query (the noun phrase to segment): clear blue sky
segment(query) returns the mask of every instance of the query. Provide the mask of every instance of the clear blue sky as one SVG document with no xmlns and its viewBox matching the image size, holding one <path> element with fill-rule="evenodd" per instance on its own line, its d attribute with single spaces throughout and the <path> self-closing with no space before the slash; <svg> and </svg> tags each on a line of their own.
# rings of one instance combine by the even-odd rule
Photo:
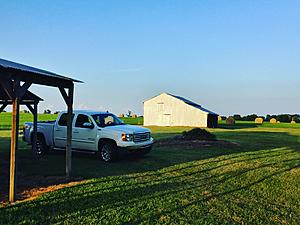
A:
<svg viewBox="0 0 300 225">
<path fill-rule="evenodd" d="M 217 113 L 226 115 L 235 113 L 246 114 L 255 113 L 259 114 L 276 113 L 300 113 L 300 1 L 239 1 L 199 1 L 152 0 L 146 1 L 66 1 L 1 1 L 0 14 L 1 33 L 0 38 L 0 58 L 23 63 L 73 77 L 86 82 L 75 86 L 75 108 L 87 108 L 107 110 L 117 113 L 126 113 L 128 109 L 138 114 L 142 114 L 143 108 L 142 101 L 162 92 L 168 92 L 186 97 Z M 29 88 L 46 100 L 40 105 L 41 109 L 61 110 L 66 108 L 57 89 L 34 86 Z"/>
</svg>

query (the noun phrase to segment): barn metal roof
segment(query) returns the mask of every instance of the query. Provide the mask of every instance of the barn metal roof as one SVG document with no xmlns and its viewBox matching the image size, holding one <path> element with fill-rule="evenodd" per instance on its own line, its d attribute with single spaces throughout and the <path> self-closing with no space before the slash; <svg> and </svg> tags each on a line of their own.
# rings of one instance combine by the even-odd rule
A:
<svg viewBox="0 0 300 225">
<path fill-rule="evenodd" d="M 62 80 L 72 82 L 78 82 L 82 83 L 82 81 L 77 80 L 64 76 L 51 72 L 33 67 L 18 63 L 10 61 L 3 59 L 0 58 L 0 69 L 5 69 L 12 70 L 12 72 L 26 72 L 21 75 L 25 76 L 31 74 L 33 74 L 45 77 L 52 78 L 59 80 Z M 0 76 L 3 76 L 1 73 Z"/>
<path fill-rule="evenodd" d="M 218 114 L 213 112 L 209 110 L 204 108 L 200 105 L 187 99 L 180 96 L 178 96 L 167 93 L 167 94 L 176 98 L 191 106 L 192 106 L 202 111 L 206 112 L 210 114 L 218 115 Z"/>
</svg>

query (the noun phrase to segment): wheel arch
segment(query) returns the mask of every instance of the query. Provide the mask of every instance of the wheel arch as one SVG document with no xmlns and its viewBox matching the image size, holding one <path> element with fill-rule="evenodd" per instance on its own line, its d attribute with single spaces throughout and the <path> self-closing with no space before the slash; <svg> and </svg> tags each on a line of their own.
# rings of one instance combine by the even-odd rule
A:
<svg viewBox="0 0 300 225">
<path fill-rule="evenodd" d="M 47 144 L 45 136 L 42 132 L 37 132 L 37 137 L 40 136 L 42 136 L 44 139 L 46 143 Z M 30 136 L 31 143 L 33 143 L 33 139 L 34 133 L 32 132 Z"/>
<path fill-rule="evenodd" d="M 108 138 L 100 138 L 98 141 L 98 149 L 100 149 L 100 146 L 104 143 L 109 142 L 115 144 L 117 147 L 117 144 L 115 140 Z"/>
</svg>

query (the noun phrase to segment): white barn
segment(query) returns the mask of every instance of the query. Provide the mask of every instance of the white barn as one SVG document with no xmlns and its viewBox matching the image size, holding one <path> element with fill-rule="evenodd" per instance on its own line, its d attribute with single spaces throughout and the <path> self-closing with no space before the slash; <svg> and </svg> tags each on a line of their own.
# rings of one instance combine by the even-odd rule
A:
<svg viewBox="0 0 300 225">
<path fill-rule="evenodd" d="M 148 100 L 144 101 L 144 126 L 180 126 L 203 127 L 216 127 L 219 115 L 204 108 L 198 104 L 179 96 L 177 96 L 167 93 L 163 93 Z"/>
</svg>

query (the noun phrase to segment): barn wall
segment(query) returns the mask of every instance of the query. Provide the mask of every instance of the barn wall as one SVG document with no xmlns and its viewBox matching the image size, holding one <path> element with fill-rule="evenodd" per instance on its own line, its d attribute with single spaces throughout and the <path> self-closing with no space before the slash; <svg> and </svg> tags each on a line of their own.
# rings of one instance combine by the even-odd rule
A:
<svg viewBox="0 0 300 225">
<path fill-rule="evenodd" d="M 153 125 L 156 126 L 184 126 L 203 127 L 207 127 L 207 113 L 201 111 L 185 103 L 178 99 L 164 93 L 144 102 L 144 125 L 149 126 Z"/>
</svg>

